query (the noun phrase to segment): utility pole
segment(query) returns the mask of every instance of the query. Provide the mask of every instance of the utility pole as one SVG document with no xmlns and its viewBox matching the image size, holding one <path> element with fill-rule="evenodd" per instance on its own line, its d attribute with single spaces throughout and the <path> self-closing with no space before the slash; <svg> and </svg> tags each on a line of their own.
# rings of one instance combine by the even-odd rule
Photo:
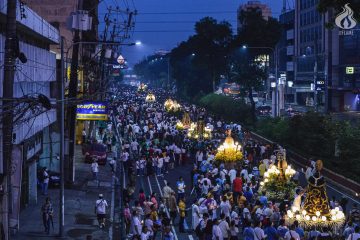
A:
<svg viewBox="0 0 360 240">
<path fill-rule="evenodd" d="M 59 89 L 58 96 L 58 104 L 60 119 L 58 119 L 59 128 L 60 132 L 60 195 L 59 200 L 60 198 L 59 205 L 59 237 L 63 237 L 64 235 L 64 181 L 65 183 L 64 174 L 64 160 L 65 162 L 64 155 L 64 70 L 65 72 L 64 65 L 64 37 L 61 37 L 61 56 L 60 77 L 58 80 L 58 91 Z"/>
<path fill-rule="evenodd" d="M 67 126 L 69 142 L 69 154 L 66 168 L 67 172 L 67 176 L 66 178 L 69 183 L 73 183 L 75 178 L 74 160 L 75 146 L 75 141 L 76 119 L 76 105 L 68 102 L 67 111 Z M 72 100 L 76 99 L 77 95 L 78 79 L 78 68 L 79 60 L 78 62 L 80 35 L 80 30 L 77 28 L 75 28 L 73 42 L 73 46 L 71 66 L 70 79 L 69 88 L 69 92 L 68 97 Z M 82 0 L 79 0 L 78 5 L 78 10 L 82 10 Z"/>
<path fill-rule="evenodd" d="M 100 59 L 99 63 L 100 65 L 101 72 L 100 85 L 100 99 L 103 100 L 103 95 L 105 94 L 101 93 L 105 90 L 102 88 L 106 85 L 104 83 L 105 73 L 105 66 L 104 62 L 105 58 L 106 46 L 105 44 L 102 44 Z M 109 13 L 105 15 L 104 19 L 105 21 L 105 28 L 103 36 L 103 42 L 106 42 L 108 28 L 110 24 L 109 17 L 110 13 L 110 9 L 109 12 Z"/>
<path fill-rule="evenodd" d="M 313 88 L 314 94 L 314 107 L 316 112 L 318 111 L 318 107 L 317 90 L 317 84 L 318 66 L 318 57 L 317 40 L 317 34 L 315 34 L 314 49 L 315 62 L 314 63 L 314 71 L 313 75 L 314 79 L 313 78 L 314 90 Z"/>
<path fill-rule="evenodd" d="M 2 107 L 3 105 L 3 124 L 2 128 L 3 142 L 3 154 L 2 170 L 0 178 L 0 191 L 2 195 L 1 200 L 1 220 L 0 239 L 9 240 L 9 214 L 10 204 L 12 200 L 11 197 L 11 167 L 12 157 L 13 123 L 13 109 L 12 105 L 13 91 L 14 77 L 16 69 L 16 55 L 17 47 L 16 26 L 16 13 L 17 1 L 13 0 L 7 1 L 6 32 L 4 66 L 3 96 Z"/>
</svg>

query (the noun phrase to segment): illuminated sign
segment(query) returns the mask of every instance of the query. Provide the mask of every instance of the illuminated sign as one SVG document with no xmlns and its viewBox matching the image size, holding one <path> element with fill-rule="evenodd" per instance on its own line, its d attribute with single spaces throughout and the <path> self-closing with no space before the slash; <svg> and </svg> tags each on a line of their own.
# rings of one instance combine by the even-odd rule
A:
<svg viewBox="0 0 360 240">
<path fill-rule="evenodd" d="M 354 67 L 346 67 L 346 74 L 354 74 Z"/>
<path fill-rule="evenodd" d="M 325 81 L 323 80 L 317 80 L 315 86 L 316 91 L 324 91 L 325 89 Z"/>
<path fill-rule="evenodd" d="M 77 114 L 76 116 L 77 120 L 105 120 L 105 122 L 108 118 L 107 111 L 107 107 L 106 103 L 102 102 L 85 102 L 77 105 Z"/>
</svg>

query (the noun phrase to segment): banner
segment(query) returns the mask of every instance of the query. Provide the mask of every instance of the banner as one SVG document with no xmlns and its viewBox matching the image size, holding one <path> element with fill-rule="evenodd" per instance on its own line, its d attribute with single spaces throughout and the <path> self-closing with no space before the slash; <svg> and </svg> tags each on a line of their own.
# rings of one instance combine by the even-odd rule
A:
<svg viewBox="0 0 360 240">
<path fill-rule="evenodd" d="M 107 108 L 107 104 L 104 102 L 85 102 L 77 105 L 77 112 L 76 119 L 79 120 L 101 120 L 105 121 L 108 119 Z"/>
</svg>

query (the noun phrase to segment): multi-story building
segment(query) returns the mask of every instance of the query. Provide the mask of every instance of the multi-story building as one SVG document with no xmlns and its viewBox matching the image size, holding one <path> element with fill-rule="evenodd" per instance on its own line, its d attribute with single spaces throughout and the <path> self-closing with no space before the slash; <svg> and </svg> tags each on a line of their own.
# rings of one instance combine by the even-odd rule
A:
<svg viewBox="0 0 360 240">
<path fill-rule="evenodd" d="M 241 11 L 248 11 L 254 9 L 258 9 L 256 10 L 261 11 L 261 13 L 264 19 L 267 20 L 273 15 L 269 6 L 259 1 L 247 1 L 249 2 L 240 5 L 237 12 L 238 20 L 238 29 L 240 29 L 242 24 L 241 23 L 239 19 L 239 14 L 240 16 Z"/>
<path fill-rule="evenodd" d="M 37 187 L 38 183 L 37 174 L 40 166 L 38 162 L 42 159 L 46 159 L 48 166 L 56 165 L 58 160 L 52 157 L 56 154 L 52 149 L 55 140 L 51 136 L 52 129 L 56 124 L 56 109 L 51 109 L 35 115 L 32 110 L 26 108 L 26 105 L 19 105 L 22 99 L 26 98 L 29 99 L 35 98 L 41 93 L 55 103 L 56 91 L 53 84 L 56 80 L 56 54 L 50 51 L 50 45 L 59 43 L 60 36 L 59 31 L 29 8 L 25 6 L 20 6 L 19 1 L 17 1 L 17 33 L 20 51 L 24 53 L 27 59 L 26 63 L 16 61 L 16 69 L 14 83 L 14 107 L 14 112 L 18 110 L 23 114 L 14 124 L 12 144 L 13 143 L 12 159 L 11 194 L 12 211 L 9 217 L 9 228 L 19 228 L 19 223 L 18 219 L 20 209 L 25 207 L 29 204 L 37 202 Z M 7 4 L 7 0 L 0 0 L 0 66 L 4 64 L 5 26 Z M 4 78 L 4 68 L 0 67 L 0 97 L 3 95 L 2 89 Z M 2 129 L 7 126 L 0 126 L 0 146 L 2 146 Z M 3 156 L 1 151 L 0 158 L 0 164 L 3 165 Z M 20 15 L 20 9 L 23 11 L 24 15 Z M 5 220 L 2 224 L 8 224 Z"/>
<path fill-rule="evenodd" d="M 294 64 L 295 76 L 294 87 L 296 90 L 295 100 L 298 105 L 312 105 L 317 102 L 318 105 L 324 104 L 323 97 L 323 86 L 315 95 L 315 82 L 318 80 L 324 81 L 325 77 L 324 66 L 324 59 L 325 54 L 324 37 L 325 26 L 324 21 L 324 16 L 317 11 L 318 0 L 297 0 L 295 4 L 295 41 Z M 317 101 L 314 98 L 316 94 Z"/>
<path fill-rule="evenodd" d="M 360 81 L 360 37 L 359 24 L 351 31 L 352 35 L 347 35 L 341 34 L 343 30 L 336 26 L 334 20 L 338 13 L 332 10 L 322 14 L 317 11 L 318 0 L 297 0 L 295 6 L 295 54 L 294 59 L 295 75 L 296 103 L 304 105 L 314 105 L 317 107 L 324 107 L 325 111 L 339 112 L 351 110 L 354 111 L 359 111 L 360 105 L 359 93 Z M 351 74 L 346 74 L 347 67 L 353 70 Z M 335 28 L 326 27 L 328 23 L 333 23 Z"/>
<path fill-rule="evenodd" d="M 334 112 L 354 111 L 359 112 L 360 110 L 360 22 L 355 27 L 349 31 L 349 35 L 343 34 L 344 30 L 336 26 L 332 29 L 325 29 L 325 68 L 327 71 L 326 77 L 328 88 L 325 101 L 327 110 Z M 329 11 L 326 15 L 325 22 L 332 21 L 339 14 L 333 11 Z"/>
<path fill-rule="evenodd" d="M 286 74 L 286 82 L 284 82 L 284 99 L 285 103 L 295 103 L 295 89 L 293 84 L 294 82 L 294 36 L 295 14 L 295 10 L 290 10 L 282 13 L 279 17 L 279 21 L 282 26 L 282 30 L 281 37 L 277 46 L 278 64 L 278 68 L 279 74 Z"/>
</svg>

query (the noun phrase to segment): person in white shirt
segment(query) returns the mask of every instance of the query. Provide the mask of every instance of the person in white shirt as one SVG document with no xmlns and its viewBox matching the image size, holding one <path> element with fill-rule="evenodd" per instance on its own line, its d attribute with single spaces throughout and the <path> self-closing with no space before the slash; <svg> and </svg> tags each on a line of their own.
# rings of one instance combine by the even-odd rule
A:
<svg viewBox="0 0 360 240">
<path fill-rule="evenodd" d="M 107 202 L 104 198 L 103 200 L 103 194 L 99 194 L 99 198 L 100 199 L 96 200 L 95 207 L 95 213 L 96 213 L 99 225 L 100 229 L 101 228 L 105 227 L 106 215 L 106 209 L 108 206 Z"/>
<path fill-rule="evenodd" d="M 133 211 L 133 216 L 132 218 L 130 230 L 131 234 L 135 235 L 140 236 L 142 231 L 142 226 L 136 210 Z"/>
<path fill-rule="evenodd" d="M 223 238 L 224 239 L 229 239 L 230 228 L 228 223 L 225 218 L 225 214 L 223 212 L 220 216 L 221 219 L 219 225 L 218 225 L 221 231 Z"/>
<path fill-rule="evenodd" d="M 146 161 L 144 157 L 143 156 L 140 160 L 140 175 L 142 176 L 146 175 L 145 174 Z"/>
<path fill-rule="evenodd" d="M 263 229 L 261 227 L 261 222 L 255 222 L 254 235 L 254 240 L 263 240 L 267 237 L 266 236 Z"/>
<path fill-rule="evenodd" d="M 219 224 L 219 221 L 216 219 L 212 220 L 214 221 L 214 224 L 212 230 L 212 240 L 223 240 L 223 237 L 222 232 L 218 224 Z"/>
<path fill-rule="evenodd" d="M 290 227 L 290 230 L 285 234 L 284 239 L 285 240 L 292 240 L 290 239 L 300 240 L 300 236 L 299 235 L 295 230 L 295 226 L 293 223 Z"/>
<path fill-rule="evenodd" d="M 164 159 L 159 153 L 159 157 L 157 159 L 157 176 L 161 176 L 163 175 L 162 172 L 163 165 L 164 161 Z"/>
<path fill-rule="evenodd" d="M 93 180 L 96 180 L 97 182 L 98 178 L 99 166 L 96 160 L 97 159 L 94 159 L 92 164 L 91 165 L 91 169 L 93 177 Z"/>
<path fill-rule="evenodd" d="M 355 226 L 354 231 L 354 233 L 350 234 L 346 240 L 356 240 L 360 239 L 360 228 L 359 226 Z"/>
<path fill-rule="evenodd" d="M 233 182 L 236 177 L 236 175 L 237 171 L 233 168 L 231 170 L 230 168 L 228 175 L 229 173 L 230 178 L 230 182 L 233 183 Z"/>
<path fill-rule="evenodd" d="M 147 226 L 143 226 L 142 231 L 140 238 L 142 240 L 149 240 L 151 237 L 151 233 L 152 232 L 148 231 L 148 227 Z"/>
<path fill-rule="evenodd" d="M 224 217 L 228 217 L 230 216 L 231 206 L 228 200 L 227 201 L 227 197 L 224 195 L 222 198 L 222 200 L 220 204 L 220 210 L 221 210 L 220 212 L 226 216 Z"/>
</svg>

